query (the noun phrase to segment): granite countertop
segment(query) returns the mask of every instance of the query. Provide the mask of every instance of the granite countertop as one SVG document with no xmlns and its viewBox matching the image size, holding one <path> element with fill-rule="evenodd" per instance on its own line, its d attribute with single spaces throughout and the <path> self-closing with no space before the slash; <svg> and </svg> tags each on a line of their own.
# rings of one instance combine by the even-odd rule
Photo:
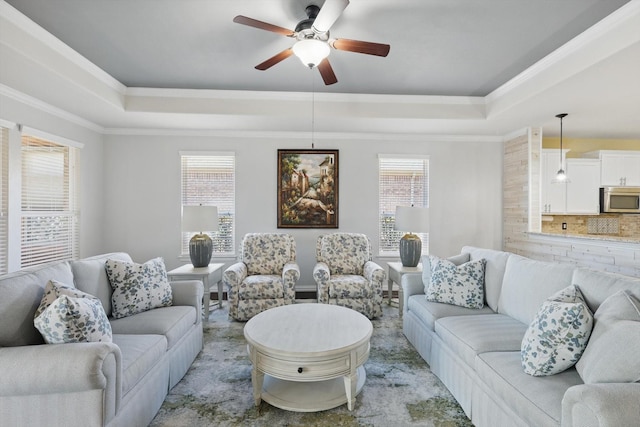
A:
<svg viewBox="0 0 640 427">
<path fill-rule="evenodd" d="M 583 234 L 555 233 L 531 232 L 528 234 L 534 235 L 556 237 L 563 237 L 575 239 L 595 240 L 602 241 L 610 241 L 630 243 L 636 243 L 640 244 L 640 237 L 618 236 L 595 234 L 589 234 L 583 235 Z"/>
</svg>

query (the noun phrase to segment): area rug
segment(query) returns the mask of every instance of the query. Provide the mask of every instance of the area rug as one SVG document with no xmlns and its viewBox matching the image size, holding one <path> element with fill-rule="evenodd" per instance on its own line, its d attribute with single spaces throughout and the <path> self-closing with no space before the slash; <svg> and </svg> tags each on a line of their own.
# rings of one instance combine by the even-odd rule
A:
<svg viewBox="0 0 640 427">
<path fill-rule="evenodd" d="M 353 412 L 347 409 L 346 404 L 330 410 L 314 413 L 305 413 L 285 411 L 263 402 L 258 407 L 254 405 L 251 381 L 251 367 L 243 334 L 244 323 L 229 320 L 226 306 L 211 313 L 210 321 L 204 323 L 204 348 L 184 378 L 172 389 L 151 425 L 156 427 L 233 426 L 394 426 L 473 427 L 452 396 L 402 334 L 402 322 L 398 315 L 398 309 L 385 304 L 383 317 L 372 321 L 374 328 L 369 359 L 365 364 L 367 375 L 366 383 L 357 398 Z"/>
</svg>

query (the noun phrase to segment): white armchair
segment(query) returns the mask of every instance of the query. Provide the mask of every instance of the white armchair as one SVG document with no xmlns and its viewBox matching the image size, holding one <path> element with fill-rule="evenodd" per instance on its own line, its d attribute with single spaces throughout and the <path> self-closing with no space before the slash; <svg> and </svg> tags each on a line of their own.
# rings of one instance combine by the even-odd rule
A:
<svg viewBox="0 0 640 427">
<path fill-rule="evenodd" d="M 318 302 L 334 304 L 354 309 L 371 319 L 382 315 L 382 295 L 383 283 L 386 277 L 385 270 L 372 260 L 370 241 L 366 235 L 354 233 L 333 233 L 319 236 L 316 247 L 317 263 L 312 274 L 317 285 Z"/>
<path fill-rule="evenodd" d="M 300 276 L 299 266 L 296 262 L 296 250 L 295 241 L 291 235 L 280 233 L 249 233 L 244 236 L 241 246 L 240 260 L 226 269 L 223 275 L 223 283 L 227 289 L 229 301 L 229 315 L 233 318 L 240 321 L 246 321 L 261 312 L 274 307 L 291 304 L 295 301 L 295 285 Z"/>
</svg>

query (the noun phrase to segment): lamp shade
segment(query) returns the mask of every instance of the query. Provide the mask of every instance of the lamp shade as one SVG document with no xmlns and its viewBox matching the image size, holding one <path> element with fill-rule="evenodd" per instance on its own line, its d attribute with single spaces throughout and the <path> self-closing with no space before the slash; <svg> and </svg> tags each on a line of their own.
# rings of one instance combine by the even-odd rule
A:
<svg viewBox="0 0 640 427">
<path fill-rule="evenodd" d="M 429 231 L 429 209 L 424 207 L 419 207 L 397 206 L 395 216 L 395 229 L 399 231 L 425 233 Z"/>
<path fill-rule="evenodd" d="M 330 46 L 325 42 L 314 39 L 304 39 L 295 43 L 292 48 L 293 52 L 301 61 L 306 67 L 312 68 L 316 66 L 330 54 Z"/>
<path fill-rule="evenodd" d="M 218 211 L 216 206 L 203 206 L 183 206 L 182 219 L 182 232 L 189 232 L 217 231 L 219 226 L 218 223 Z"/>
</svg>

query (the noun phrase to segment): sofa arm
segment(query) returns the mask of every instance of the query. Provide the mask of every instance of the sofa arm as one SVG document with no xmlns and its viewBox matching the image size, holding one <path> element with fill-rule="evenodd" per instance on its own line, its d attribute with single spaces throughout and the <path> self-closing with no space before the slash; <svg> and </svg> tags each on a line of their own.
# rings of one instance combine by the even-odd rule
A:
<svg viewBox="0 0 640 427">
<path fill-rule="evenodd" d="M 282 274 L 282 278 L 284 286 L 285 299 L 292 303 L 295 301 L 295 283 L 299 280 L 300 276 L 300 270 L 298 264 L 295 262 L 289 262 L 284 265 Z"/>
<path fill-rule="evenodd" d="M 386 272 L 381 266 L 376 263 L 372 261 L 367 261 L 364 266 L 364 277 L 369 281 L 373 283 L 382 290 L 383 283 L 386 277 Z"/>
<path fill-rule="evenodd" d="M 562 401 L 562 427 L 592 426 L 607 427 L 613 427 L 637 425 L 640 415 L 640 383 L 600 383 L 598 384 L 582 384 L 571 387 L 566 391 Z"/>
<path fill-rule="evenodd" d="M 170 282 L 172 290 L 173 302 L 172 304 L 178 306 L 192 306 L 196 308 L 196 318 L 198 323 L 202 317 L 202 303 L 204 292 L 203 283 L 199 280 L 182 280 L 178 281 L 174 281 Z"/>
<path fill-rule="evenodd" d="M 330 270 L 327 264 L 323 262 L 319 262 L 314 266 L 313 273 L 313 277 L 316 283 L 317 287 L 317 297 L 319 303 L 328 303 L 329 297 L 328 283 L 330 278 Z"/>
<path fill-rule="evenodd" d="M 408 301 L 409 297 L 419 294 L 424 294 L 424 286 L 421 274 L 404 274 L 401 279 L 400 285 L 402 289 L 403 299 L 403 307 L 405 311 L 408 307 Z"/>
<path fill-rule="evenodd" d="M 0 348 L 0 402 L 6 398 L 21 396 L 38 396 L 45 400 L 49 394 L 54 399 L 56 394 L 80 394 L 93 390 L 102 390 L 95 406 L 103 408 L 105 420 L 113 419 L 121 402 L 122 358 L 119 347 L 112 343 L 93 342 L 88 343 L 50 344 Z M 9 406 L 4 408 L 1 412 L 11 418 L 5 411 L 10 411 L 14 408 Z"/>
</svg>

